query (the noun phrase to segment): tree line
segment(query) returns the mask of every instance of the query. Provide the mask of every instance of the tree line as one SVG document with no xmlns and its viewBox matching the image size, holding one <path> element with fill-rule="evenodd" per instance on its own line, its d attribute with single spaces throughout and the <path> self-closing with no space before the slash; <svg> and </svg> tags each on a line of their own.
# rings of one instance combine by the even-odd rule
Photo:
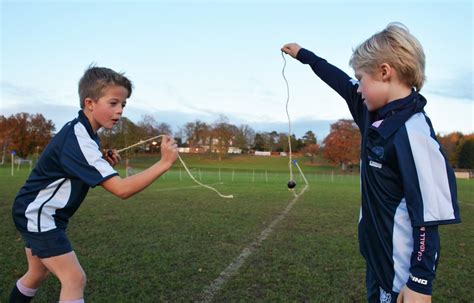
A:
<svg viewBox="0 0 474 303">
<path fill-rule="evenodd" d="M 361 138 L 357 127 L 353 120 L 342 119 L 331 124 L 329 133 L 321 142 L 313 131 L 309 130 L 300 138 L 288 133 L 275 131 L 265 132 L 257 132 L 250 126 L 245 124 L 237 125 L 231 124 L 225 116 L 220 116 L 214 123 L 208 123 L 198 120 L 186 123 L 173 135 L 170 124 L 157 122 L 152 115 L 144 115 L 141 120 L 135 123 L 124 116 L 115 127 L 109 130 L 102 129 L 99 132 L 102 148 L 122 148 L 148 138 L 162 134 L 172 135 L 176 139 L 178 146 L 192 149 L 202 153 L 217 154 L 220 159 L 228 156 L 229 147 L 236 148 L 245 153 L 249 153 L 253 151 L 269 151 L 275 153 L 285 153 L 289 152 L 288 139 L 290 139 L 293 152 L 302 154 L 309 158 L 311 162 L 315 162 L 319 159 L 334 164 L 340 165 L 344 168 L 359 165 L 360 145 Z M 41 114 L 18 113 L 7 117 L 0 114 L 0 145 L 2 149 L 2 164 L 6 156 L 13 151 L 20 157 L 24 158 L 34 155 L 39 155 L 54 135 L 56 129 L 54 123 L 46 118 Z M 443 136 L 438 134 L 437 138 L 448 160 L 454 168 L 474 169 L 474 134 L 465 135 L 459 132 L 454 132 Z M 145 147 L 140 146 L 127 153 L 154 152 L 157 147 L 150 144 Z"/>
</svg>

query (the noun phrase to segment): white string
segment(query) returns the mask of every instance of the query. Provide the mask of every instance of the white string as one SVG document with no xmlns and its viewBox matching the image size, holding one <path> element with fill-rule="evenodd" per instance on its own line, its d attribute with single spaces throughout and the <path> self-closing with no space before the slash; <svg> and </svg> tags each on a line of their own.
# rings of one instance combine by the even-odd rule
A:
<svg viewBox="0 0 474 303">
<path fill-rule="evenodd" d="M 288 109 L 289 99 L 290 94 L 289 89 L 289 85 L 285 75 L 286 62 L 286 58 L 284 57 L 284 53 L 282 50 L 281 54 L 284 61 L 284 65 L 282 71 L 282 75 L 286 85 L 287 90 L 286 107 L 286 112 L 288 119 L 288 125 L 289 129 L 288 136 L 289 156 L 289 164 L 290 180 L 293 180 L 292 162 L 292 158 L 291 137 L 291 121 Z"/>
<path fill-rule="evenodd" d="M 178 158 L 188 174 L 194 182 L 203 187 L 207 188 L 216 192 L 220 197 L 229 199 L 233 198 L 233 195 L 225 195 L 221 194 L 218 190 L 213 187 L 204 184 L 195 179 L 191 172 L 190 171 L 181 157 L 178 152 Z M 148 139 L 139 141 L 139 142 L 129 146 L 116 151 L 118 153 L 122 152 L 129 149 L 147 142 L 158 139 L 159 138 L 165 136 L 163 135 L 159 135 Z"/>
<path fill-rule="evenodd" d="M 289 85 L 285 75 L 286 61 L 284 54 L 283 50 L 281 53 L 284 63 L 282 70 L 282 75 L 284 79 L 286 85 L 287 91 L 286 108 L 286 112 L 288 119 L 289 132 L 288 133 L 289 158 L 289 164 L 290 180 L 294 181 L 293 177 L 292 164 L 293 161 L 295 165 L 298 169 L 305 183 L 305 185 L 298 195 L 295 190 L 291 188 L 291 190 L 296 198 L 297 197 L 302 194 L 303 194 L 306 189 L 309 185 L 307 180 L 303 172 L 298 164 L 296 160 L 292 161 L 292 156 L 291 135 L 292 131 L 291 130 L 291 121 L 288 109 L 290 93 L 289 90 Z"/>
<path fill-rule="evenodd" d="M 116 151 L 118 153 L 120 153 L 124 151 L 139 145 L 141 145 L 147 142 L 158 139 L 159 138 L 165 136 L 163 135 L 159 135 L 145 140 L 140 140 L 139 142 L 129 146 Z"/>
</svg>

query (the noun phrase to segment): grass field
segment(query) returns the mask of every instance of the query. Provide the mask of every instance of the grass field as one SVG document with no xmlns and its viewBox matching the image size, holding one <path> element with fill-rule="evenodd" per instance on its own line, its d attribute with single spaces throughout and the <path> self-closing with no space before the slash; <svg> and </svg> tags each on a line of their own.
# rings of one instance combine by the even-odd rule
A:
<svg viewBox="0 0 474 303">
<path fill-rule="evenodd" d="M 191 157 L 184 158 L 198 180 L 214 186 L 225 194 L 235 194 L 232 200 L 221 199 L 213 192 L 195 185 L 179 165 L 144 191 L 124 202 L 99 188 L 92 189 L 81 207 L 69 223 L 68 234 L 88 278 L 85 295 L 87 302 L 189 302 L 203 299 L 203 292 L 233 260 L 241 254 L 295 198 L 285 187 L 288 180 L 287 160 L 280 158 L 233 157 L 222 162 Z M 298 199 L 292 209 L 245 261 L 236 274 L 226 281 L 214 295 L 214 302 L 365 302 L 365 264 L 358 251 L 357 228 L 360 200 L 358 175 L 339 175 L 333 168 L 311 166 L 305 161 L 300 162 L 310 184 L 308 190 Z M 457 185 L 463 223 L 440 228 L 442 248 L 441 258 L 434 287 L 433 302 L 474 302 L 474 290 L 472 283 L 474 276 L 474 181 L 459 180 Z M 0 173 L 0 302 L 6 302 L 11 287 L 27 268 L 22 241 L 11 220 L 11 204 L 16 193 L 27 177 L 28 171 L 24 167 L 11 178 L 9 168 L 2 167 Z M 60 286 L 58 280 L 51 276 L 38 291 L 36 302 L 53 302 L 58 298 Z M 155 159 L 151 158 L 132 161 L 137 171 Z M 297 179 L 299 191 L 302 186 L 301 180 Z"/>
</svg>

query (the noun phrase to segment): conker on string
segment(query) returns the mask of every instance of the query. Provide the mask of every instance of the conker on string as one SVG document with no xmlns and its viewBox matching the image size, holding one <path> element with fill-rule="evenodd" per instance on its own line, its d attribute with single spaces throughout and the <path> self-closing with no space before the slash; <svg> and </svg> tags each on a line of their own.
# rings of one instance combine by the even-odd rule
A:
<svg viewBox="0 0 474 303">
<path fill-rule="evenodd" d="M 295 188 L 296 186 L 296 182 L 294 180 L 290 180 L 287 185 L 288 185 L 288 188 L 291 189 Z"/>
</svg>

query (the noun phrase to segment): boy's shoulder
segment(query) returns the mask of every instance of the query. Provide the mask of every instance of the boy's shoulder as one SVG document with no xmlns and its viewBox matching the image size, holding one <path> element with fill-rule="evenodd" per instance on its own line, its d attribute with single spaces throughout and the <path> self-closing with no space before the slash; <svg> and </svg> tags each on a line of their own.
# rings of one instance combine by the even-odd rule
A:
<svg viewBox="0 0 474 303">
<path fill-rule="evenodd" d="M 395 108 L 387 109 L 395 113 L 393 115 L 383 121 L 381 129 L 386 129 L 385 137 L 387 137 L 394 133 L 395 133 L 395 137 L 417 136 L 424 137 L 433 137 L 434 131 L 430 120 L 423 109 L 427 103 L 426 99 L 418 93 L 413 92 L 412 95 L 399 101 L 395 101 L 394 104 Z"/>
<path fill-rule="evenodd" d="M 73 146 L 80 146 L 85 144 L 89 141 L 93 141 L 96 142 L 97 135 L 93 133 L 90 125 L 86 117 L 81 117 L 81 111 L 78 117 L 75 118 L 63 125 L 63 126 L 58 133 L 56 133 L 48 145 L 49 149 L 62 150 L 65 148 L 71 150 Z"/>
</svg>

